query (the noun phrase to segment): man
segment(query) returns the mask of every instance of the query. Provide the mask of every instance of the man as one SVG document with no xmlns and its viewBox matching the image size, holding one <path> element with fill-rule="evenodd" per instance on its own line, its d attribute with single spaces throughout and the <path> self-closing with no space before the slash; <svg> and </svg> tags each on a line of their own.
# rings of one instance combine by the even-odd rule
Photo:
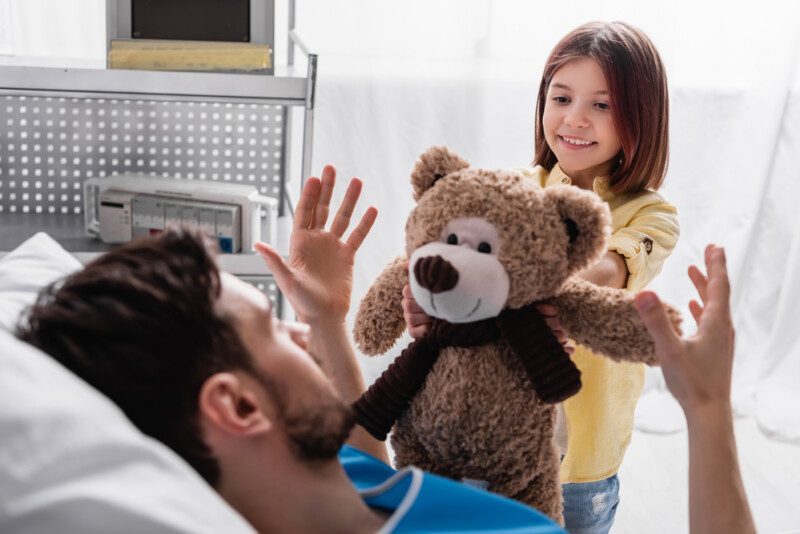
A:
<svg viewBox="0 0 800 534">
<path fill-rule="evenodd" d="M 347 239 L 343 242 L 362 184 L 354 178 L 329 229 L 325 231 L 336 172 L 329 165 L 320 180 L 309 178 L 297 205 L 288 263 L 267 244 L 257 246 L 302 324 L 283 323 L 273 316 L 267 298 L 253 287 L 217 269 L 213 254 L 199 235 L 182 230 L 122 246 L 45 290 L 17 329 L 17 336 L 43 350 L 116 402 L 139 429 L 175 450 L 260 532 L 374 532 L 380 530 L 462 530 L 483 525 L 497 532 L 506 527 L 516 531 L 561 532 L 548 518 L 518 503 L 411 469 L 397 473 L 354 449 L 388 462 L 386 447 L 354 424 L 349 405 L 366 389 L 344 323 L 350 305 L 354 256 L 374 222 L 377 212 L 370 207 Z M 458 514 L 441 513 L 442 495 L 465 505 Z M 395 488 L 399 498 L 388 490 L 366 489 L 379 483 Z M 356 449 L 341 448 L 345 440 Z"/>
<path fill-rule="evenodd" d="M 309 178 L 297 207 L 288 263 L 267 244 L 257 247 L 304 326 L 276 320 L 264 295 L 231 275 L 217 272 L 213 254 L 197 234 L 179 232 L 121 247 L 44 291 L 17 330 L 17 336 L 45 351 L 114 400 L 141 430 L 173 448 L 259 531 L 294 532 L 455 531 L 473 529 L 554 532 L 561 530 L 537 512 L 512 501 L 412 470 L 398 473 L 351 448 L 340 449 L 343 441 L 388 463 L 386 447 L 354 424 L 348 405 L 366 389 L 344 326 L 350 303 L 354 256 L 375 221 L 376 210 L 370 207 L 346 241 L 342 241 L 361 190 L 361 182 L 352 180 L 329 231 L 324 231 L 335 179 L 335 169 L 326 166 L 321 180 Z M 700 328 L 695 336 L 684 340 L 677 338 L 657 297 L 649 291 L 637 295 L 637 307 L 654 338 L 668 386 L 684 408 L 689 425 L 690 457 L 690 531 L 755 532 L 739 473 L 730 409 L 730 387 L 734 333 L 730 318 L 728 281 L 723 250 L 711 245 L 706 251 L 707 278 L 694 266 L 689 273 L 703 304 L 693 301 L 689 307 Z M 378 482 L 395 483 L 401 498 L 365 488 Z M 442 513 L 443 495 L 456 501 L 458 513 Z"/>
</svg>

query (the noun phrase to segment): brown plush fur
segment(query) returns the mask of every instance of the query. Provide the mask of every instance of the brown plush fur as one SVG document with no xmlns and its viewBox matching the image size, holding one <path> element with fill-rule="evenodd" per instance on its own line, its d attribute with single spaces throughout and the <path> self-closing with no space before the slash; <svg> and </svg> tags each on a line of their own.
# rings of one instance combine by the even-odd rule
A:
<svg viewBox="0 0 800 534">
<path fill-rule="evenodd" d="M 502 242 L 495 254 L 510 278 L 506 307 L 516 309 L 534 302 L 549 301 L 557 307 L 565 331 L 573 339 L 610 358 L 654 364 L 653 343 L 632 305 L 632 296 L 622 290 L 599 288 L 571 276 L 596 261 L 605 249 L 610 223 L 608 208 L 596 195 L 566 185 L 544 189 L 516 173 L 469 168 L 464 160 L 442 147 L 433 147 L 419 159 L 411 177 L 417 203 L 406 224 L 406 258 L 422 245 L 441 240 L 446 223 L 456 218 L 479 217 L 497 228 Z M 558 453 L 553 442 L 555 408 L 537 397 L 521 361 L 503 340 L 474 348 L 449 347 L 442 350 L 423 386 L 394 427 L 392 438 L 398 467 L 411 464 L 457 480 L 464 478 L 488 481 L 489 489 L 531 505 L 559 521 L 562 510 Z M 380 275 L 360 304 L 354 334 L 360 349 L 367 354 L 385 353 L 402 333 L 401 289 L 408 279 L 407 259 L 398 258 Z M 680 321 L 673 310 L 673 321 Z"/>
<path fill-rule="evenodd" d="M 606 287 L 600 287 L 578 278 L 571 278 L 550 302 L 557 307 L 559 319 L 567 335 L 577 343 L 591 346 L 594 351 L 618 361 L 637 361 L 652 365 L 658 364 L 654 352 L 655 348 L 651 337 L 643 327 L 638 313 L 633 305 L 634 295 L 628 292 Z M 674 327 L 680 333 L 681 317 L 675 308 L 667 307 Z"/>
<path fill-rule="evenodd" d="M 389 350 L 406 328 L 401 302 L 402 289 L 408 280 L 407 258 L 399 257 L 393 260 L 384 270 L 379 277 L 371 286 L 360 304 L 357 314 L 358 325 L 354 330 L 354 339 L 362 352 L 369 355 L 381 354 Z"/>
</svg>

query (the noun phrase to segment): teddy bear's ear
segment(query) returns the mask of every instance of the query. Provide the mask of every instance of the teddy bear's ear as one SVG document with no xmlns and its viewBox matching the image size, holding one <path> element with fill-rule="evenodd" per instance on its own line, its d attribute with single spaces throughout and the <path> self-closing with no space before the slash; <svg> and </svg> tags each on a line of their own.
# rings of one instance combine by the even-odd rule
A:
<svg viewBox="0 0 800 534">
<path fill-rule="evenodd" d="M 583 191 L 575 186 L 558 186 L 548 187 L 544 192 L 554 204 L 564 224 L 564 229 L 569 239 L 568 257 L 571 271 L 576 272 L 592 264 L 604 250 L 610 231 L 610 214 L 608 208 L 596 194 L 587 191 Z"/>
<path fill-rule="evenodd" d="M 465 160 L 453 152 L 444 147 L 439 146 L 435 146 L 430 148 L 424 153 L 420 157 L 417 161 L 411 175 L 411 180 L 414 191 L 414 200 L 418 201 L 425 191 L 432 187 L 436 181 L 451 173 L 467 168 L 470 165 Z"/>
</svg>

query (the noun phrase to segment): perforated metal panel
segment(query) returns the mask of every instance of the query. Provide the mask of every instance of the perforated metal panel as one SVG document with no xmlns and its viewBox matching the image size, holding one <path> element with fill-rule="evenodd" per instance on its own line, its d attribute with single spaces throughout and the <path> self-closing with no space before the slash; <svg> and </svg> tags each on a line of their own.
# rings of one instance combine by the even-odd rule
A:
<svg viewBox="0 0 800 534">
<path fill-rule="evenodd" d="M 262 276 L 240 275 L 239 278 L 255 287 L 260 291 L 268 296 L 272 304 L 273 309 L 278 316 L 281 317 L 283 312 L 281 295 L 277 285 L 272 276 Z"/>
<path fill-rule="evenodd" d="M 277 105 L 222 102 L 0 95 L 0 213 L 80 214 L 83 208 L 82 183 L 85 178 L 131 172 L 185 179 L 223 181 L 257 186 L 262 194 L 281 200 L 282 192 L 284 126 L 287 108 Z"/>
</svg>

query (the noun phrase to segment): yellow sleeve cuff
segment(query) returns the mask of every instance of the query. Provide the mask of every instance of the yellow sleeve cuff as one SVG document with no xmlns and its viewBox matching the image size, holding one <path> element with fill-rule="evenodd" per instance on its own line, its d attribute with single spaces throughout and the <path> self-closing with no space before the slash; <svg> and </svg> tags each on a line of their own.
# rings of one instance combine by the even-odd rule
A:
<svg viewBox="0 0 800 534">
<path fill-rule="evenodd" d="M 607 250 L 616 252 L 624 257 L 627 268 L 630 275 L 636 275 L 641 269 L 647 260 L 648 252 L 647 247 L 652 252 L 653 243 L 652 239 L 645 237 L 641 239 L 630 235 L 622 231 L 618 231 L 609 238 Z"/>
</svg>

